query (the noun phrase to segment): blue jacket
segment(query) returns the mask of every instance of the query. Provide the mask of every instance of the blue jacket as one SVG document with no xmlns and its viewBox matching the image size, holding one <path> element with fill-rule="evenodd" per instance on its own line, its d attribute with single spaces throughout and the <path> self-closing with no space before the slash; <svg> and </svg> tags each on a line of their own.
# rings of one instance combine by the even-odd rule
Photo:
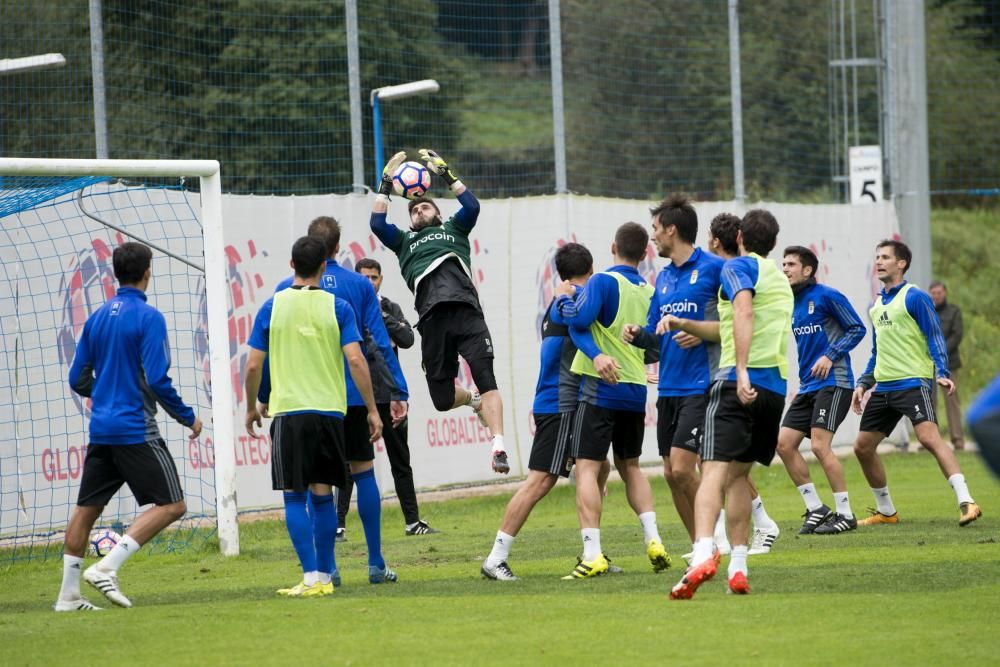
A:
<svg viewBox="0 0 1000 667">
<path fill-rule="evenodd" d="M 798 356 L 800 386 L 799 393 L 810 393 L 825 387 L 835 386 L 850 389 L 854 389 L 854 378 L 848 353 L 861 342 L 865 334 L 864 324 L 845 296 L 834 288 L 811 281 L 794 289 L 795 303 L 792 318 L 792 332 L 795 338 Z M 824 355 L 834 363 L 825 379 L 814 378 L 811 373 L 812 366 Z"/>
<path fill-rule="evenodd" d="M 69 373 L 69 383 L 72 390 L 82 396 L 91 398 L 90 445 L 124 445 L 141 444 L 161 437 L 156 420 L 158 402 L 173 419 L 186 426 L 191 426 L 195 420 L 194 411 L 184 403 L 176 391 L 168 374 L 171 362 L 165 319 L 157 309 L 147 303 L 145 292 L 133 287 L 120 287 L 115 296 L 90 316 L 84 326 Z"/>
</svg>

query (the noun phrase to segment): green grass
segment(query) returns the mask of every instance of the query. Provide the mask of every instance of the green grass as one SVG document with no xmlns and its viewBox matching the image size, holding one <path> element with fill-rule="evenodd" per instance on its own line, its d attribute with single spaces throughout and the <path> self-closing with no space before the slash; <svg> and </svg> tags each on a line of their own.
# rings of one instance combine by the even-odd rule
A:
<svg viewBox="0 0 1000 667">
<path fill-rule="evenodd" d="M 996 631 L 1000 604 L 1000 488 L 971 453 L 959 458 L 986 518 L 959 530 L 953 495 L 928 453 L 886 456 L 891 489 L 904 522 L 834 537 L 797 537 L 802 505 L 781 466 L 754 471 L 769 511 L 784 531 L 771 555 L 750 558 L 752 594 L 744 599 L 725 595 L 723 579 L 705 584 L 693 601 L 670 602 L 665 594 L 680 576 L 679 555 L 688 548 L 662 480 L 653 480 L 662 530 L 676 568 L 654 576 L 644 558 L 638 522 L 627 508 L 621 484 L 612 484 L 601 537 L 605 550 L 627 574 L 574 583 L 558 579 L 572 568 L 579 545 L 571 486 L 560 486 L 537 507 L 514 547 L 510 563 L 522 580 L 508 584 L 480 580 L 478 568 L 489 549 L 509 494 L 424 504 L 424 514 L 443 534 L 417 538 L 403 537 L 400 512 L 393 506 L 384 512 L 385 553 L 402 578 L 397 585 L 371 586 L 366 581 L 365 552 L 356 515 L 348 518 L 349 543 L 338 545 L 338 561 L 345 583 L 331 599 L 281 600 L 272 591 L 299 578 L 282 522 L 262 521 L 242 526 L 242 555 L 229 560 L 209 551 L 179 555 L 136 556 L 122 571 L 122 585 L 137 606 L 94 614 L 56 614 L 49 610 L 59 586 L 60 561 L 19 564 L 0 571 L 0 645 L 5 665 L 36 664 L 313 664 L 548 664 L 572 660 L 592 664 L 659 662 L 706 664 L 760 660 L 762 664 L 995 664 L 1000 645 Z M 856 511 L 871 501 L 855 461 L 845 461 Z M 826 499 L 830 499 L 820 471 L 813 475 Z"/>
</svg>

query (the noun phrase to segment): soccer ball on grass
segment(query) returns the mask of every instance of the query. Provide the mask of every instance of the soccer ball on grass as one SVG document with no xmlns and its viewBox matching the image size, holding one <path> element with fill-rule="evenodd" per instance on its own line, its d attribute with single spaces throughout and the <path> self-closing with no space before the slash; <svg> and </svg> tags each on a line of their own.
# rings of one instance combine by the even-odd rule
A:
<svg viewBox="0 0 1000 667">
<path fill-rule="evenodd" d="M 122 538 L 120 534 L 110 529 L 99 529 L 92 532 L 90 539 L 91 546 L 95 554 L 99 557 L 105 557 L 115 547 Z"/>
</svg>

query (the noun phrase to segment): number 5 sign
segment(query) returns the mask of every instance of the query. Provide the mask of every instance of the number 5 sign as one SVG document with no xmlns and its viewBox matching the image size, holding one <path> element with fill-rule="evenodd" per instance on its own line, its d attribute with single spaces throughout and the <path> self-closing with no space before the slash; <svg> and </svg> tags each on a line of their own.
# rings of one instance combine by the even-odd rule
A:
<svg viewBox="0 0 1000 667">
<path fill-rule="evenodd" d="M 855 204 L 862 203 L 877 202 L 883 200 L 882 159 L 880 145 L 854 146 L 849 148 L 849 162 L 851 203 Z"/>
</svg>

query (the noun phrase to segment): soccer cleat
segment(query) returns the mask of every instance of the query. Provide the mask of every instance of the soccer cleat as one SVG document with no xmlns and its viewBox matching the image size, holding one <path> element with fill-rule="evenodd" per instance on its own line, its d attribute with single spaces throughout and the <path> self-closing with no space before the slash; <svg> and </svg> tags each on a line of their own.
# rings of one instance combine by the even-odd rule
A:
<svg viewBox="0 0 1000 667">
<path fill-rule="evenodd" d="M 646 553 L 654 572 L 660 572 L 670 568 L 672 563 L 671 557 L 667 552 L 662 542 L 657 539 L 652 539 L 648 542 Z"/>
<path fill-rule="evenodd" d="M 829 515 L 823 523 L 814 530 L 815 534 L 820 535 L 836 534 L 857 529 L 858 522 L 855 517 L 847 517 L 838 513 L 834 513 Z"/>
<path fill-rule="evenodd" d="M 507 453 L 501 449 L 492 453 L 492 467 L 493 471 L 499 474 L 508 474 L 510 470 L 510 466 L 508 460 Z"/>
<path fill-rule="evenodd" d="M 569 575 L 562 577 L 563 580 L 572 580 L 589 578 L 599 576 L 608 572 L 609 564 L 603 554 L 599 554 L 594 560 L 589 562 L 578 559 L 577 565 Z"/>
<path fill-rule="evenodd" d="M 679 582 L 671 590 L 669 597 L 674 600 L 691 599 L 700 585 L 715 576 L 718 567 L 714 559 L 710 558 L 696 566 L 690 567 Z"/>
<path fill-rule="evenodd" d="M 71 600 L 66 600 L 58 599 L 54 605 L 54 611 L 59 612 L 92 611 L 101 611 L 103 608 L 98 607 L 89 602 L 86 598 L 81 597 Z"/>
<path fill-rule="evenodd" d="M 982 516 L 982 512 L 979 506 L 974 502 L 969 502 L 965 503 L 961 503 L 960 508 L 961 514 L 959 524 L 961 528 L 973 522 Z"/>
<path fill-rule="evenodd" d="M 369 581 L 371 584 L 394 583 L 398 581 L 398 577 L 395 571 L 392 570 L 387 566 L 383 568 L 379 568 L 374 566 L 369 566 Z"/>
<path fill-rule="evenodd" d="M 776 523 L 771 525 L 767 530 L 755 528 L 748 555 L 760 555 L 769 553 L 774 543 L 780 534 L 780 530 Z"/>
<path fill-rule="evenodd" d="M 432 528 L 423 520 L 418 520 L 414 526 L 406 528 L 405 535 L 410 536 L 438 533 L 439 531 Z"/>
<path fill-rule="evenodd" d="M 341 526 L 336 529 L 336 533 L 335 538 L 336 542 L 346 542 L 347 540 L 346 535 L 346 531 L 345 527 Z"/>
<path fill-rule="evenodd" d="M 734 594 L 745 595 L 750 593 L 750 590 L 746 575 L 742 572 L 738 571 L 731 576 L 728 581 L 728 592 Z"/>
<path fill-rule="evenodd" d="M 104 595 L 108 600 L 117 605 L 129 609 L 132 605 L 131 601 L 121 592 L 119 588 L 117 575 L 100 570 L 96 564 L 84 570 L 83 579 L 89 584 Z"/>
<path fill-rule="evenodd" d="M 289 597 L 301 597 L 302 593 L 307 587 L 304 581 L 303 581 L 289 588 L 283 588 L 276 591 L 278 595 Z"/>
<path fill-rule="evenodd" d="M 481 567 L 481 573 L 483 578 L 498 581 L 516 581 L 518 578 L 514 575 L 506 561 L 502 561 L 494 566 L 489 565 L 489 561 L 485 561 Z"/>
<path fill-rule="evenodd" d="M 874 509 L 870 508 L 868 510 L 871 516 L 858 521 L 858 525 L 869 526 L 883 524 L 899 524 L 898 512 L 896 512 L 891 515 L 886 515 Z"/>
<path fill-rule="evenodd" d="M 798 534 L 811 534 L 815 532 L 818 527 L 824 523 L 831 514 L 831 509 L 824 504 L 819 508 L 815 510 L 809 510 L 803 514 L 804 520 Z"/>
<path fill-rule="evenodd" d="M 624 570 L 619 566 L 613 564 L 610 558 L 606 558 L 608 566 L 607 574 L 624 574 Z"/>
<path fill-rule="evenodd" d="M 331 574 L 331 582 L 335 588 L 339 588 L 341 585 L 341 576 L 338 570 L 335 569 Z"/>
<path fill-rule="evenodd" d="M 470 403 L 469 403 L 477 417 L 482 427 L 488 429 L 489 427 L 484 414 L 482 413 L 481 396 L 477 390 L 473 390 L 471 393 Z"/>
<path fill-rule="evenodd" d="M 320 597 L 334 594 L 334 586 L 331 580 L 331 582 L 325 584 L 318 582 L 310 586 L 305 587 L 298 596 L 303 598 Z"/>
</svg>

